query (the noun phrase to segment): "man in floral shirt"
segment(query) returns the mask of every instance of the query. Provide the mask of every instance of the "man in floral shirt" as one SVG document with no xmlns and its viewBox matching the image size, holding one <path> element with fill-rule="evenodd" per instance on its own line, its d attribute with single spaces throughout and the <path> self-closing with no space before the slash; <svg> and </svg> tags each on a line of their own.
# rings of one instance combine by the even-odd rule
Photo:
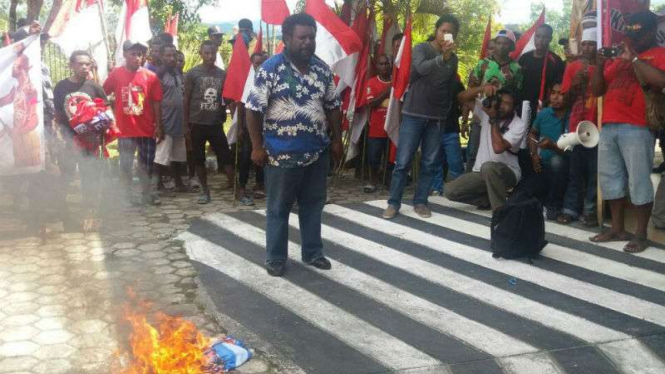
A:
<svg viewBox="0 0 665 374">
<path fill-rule="evenodd" d="M 321 234 L 321 214 L 326 201 L 326 179 L 330 165 L 330 157 L 337 161 L 342 156 L 340 101 L 335 91 L 332 73 L 327 65 L 315 55 L 316 22 L 308 14 L 296 14 L 287 18 L 282 25 L 285 48 L 283 53 L 275 55 L 264 63 L 258 72 L 246 106 L 247 125 L 253 147 L 251 158 L 259 167 L 266 163 L 265 174 L 268 198 L 267 205 L 267 253 L 266 268 L 269 275 L 282 276 L 285 271 L 287 253 L 289 217 L 293 203 L 297 200 L 302 242 L 302 261 L 323 270 L 331 269 L 331 263 L 323 256 Z"/>
</svg>

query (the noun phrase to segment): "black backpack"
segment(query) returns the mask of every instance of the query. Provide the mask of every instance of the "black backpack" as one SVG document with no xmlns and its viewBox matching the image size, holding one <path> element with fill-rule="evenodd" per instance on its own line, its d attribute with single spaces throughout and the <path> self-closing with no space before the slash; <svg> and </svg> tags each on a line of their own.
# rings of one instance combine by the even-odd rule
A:
<svg viewBox="0 0 665 374">
<path fill-rule="evenodd" d="M 507 259 L 526 258 L 531 259 L 537 257 L 542 250 L 548 243 L 545 239 L 545 226 L 542 205 L 538 199 L 521 193 L 514 193 L 504 205 L 493 212 L 491 224 L 491 247 L 494 258 L 503 258 Z"/>
</svg>

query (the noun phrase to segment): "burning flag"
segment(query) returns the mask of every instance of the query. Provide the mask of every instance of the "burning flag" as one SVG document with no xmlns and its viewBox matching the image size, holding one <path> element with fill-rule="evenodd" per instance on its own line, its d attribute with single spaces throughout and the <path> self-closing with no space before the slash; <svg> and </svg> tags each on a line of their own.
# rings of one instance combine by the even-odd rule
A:
<svg viewBox="0 0 665 374">
<path fill-rule="evenodd" d="M 0 176 L 39 172 L 45 169 L 45 150 L 44 143 L 42 83 L 40 40 L 38 35 L 33 35 L 19 42 L 0 49 Z"/>
</svg>

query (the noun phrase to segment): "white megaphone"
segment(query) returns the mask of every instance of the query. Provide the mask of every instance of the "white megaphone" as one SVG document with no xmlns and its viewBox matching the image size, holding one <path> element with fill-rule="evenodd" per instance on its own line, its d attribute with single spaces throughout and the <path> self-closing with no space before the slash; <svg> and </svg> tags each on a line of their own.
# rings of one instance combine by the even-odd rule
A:
<svg viewBox="0 0 665 374">
<path fill-rule="evenodd" d="M 587 148 L 593 148 L 599 143 L 599 131 L 593 122 L 589 121 L 583 121 L 578 124 L 576 132 L 563 134 L 557 142 L 557 148 L 567 151 L 580 144 Z"/>
</svg>

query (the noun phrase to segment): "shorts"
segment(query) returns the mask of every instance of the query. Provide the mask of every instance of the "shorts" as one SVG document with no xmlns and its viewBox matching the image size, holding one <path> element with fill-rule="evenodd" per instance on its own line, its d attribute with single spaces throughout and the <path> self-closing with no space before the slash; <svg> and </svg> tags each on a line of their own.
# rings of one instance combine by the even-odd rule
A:
<svg viewBox="0 0 665 374">
<path fill-rule="evenodd" d="M 120 164 L 121 168 L 127 175 L 131 175 L 135 154 L 138 149 L 139 165 L 150 176 L 152 172 L 152 168 L 155 156 L 156 146 L 156 142 L 154 138 L 150 137 L 127 137 L 127 138 L 118 138 L 118 149 L 120 156 Z"/>
<path fill-rule="evenodd" d="M 233 159 L 226 136 L 221 126 L 210 125 L 191 124 L 191 139 L 194 162 L 196 166 L 204 166 L 206 160 L 205 147 L 206 143 L 210 143 L 211 148 L 216 155 L 221 165 L 217 166 L 230 165 L 234 164 Z"/>
<path fill-rule="evenodd" d="M 604 201 L 625 198 L 629 193 L 632 204 L 639 206 L 654 202 L 654 191 L 651 176 L 654 155 L 655 139 L 648 128 L 626 124 L 611 123 L 603 125 L 600 135 L 598 150 L 598 162 L 599 183 Z"/>
<path fill-rule="evenodd" d="M 164 139 L 157 144 L 154 162 L 158 164 L 167 166 L 172 162 L 186 162 L 187 159 L 185 138 L 182 136 L 174 138 L 168 135 L 165 135 Z"/>
</svg>

